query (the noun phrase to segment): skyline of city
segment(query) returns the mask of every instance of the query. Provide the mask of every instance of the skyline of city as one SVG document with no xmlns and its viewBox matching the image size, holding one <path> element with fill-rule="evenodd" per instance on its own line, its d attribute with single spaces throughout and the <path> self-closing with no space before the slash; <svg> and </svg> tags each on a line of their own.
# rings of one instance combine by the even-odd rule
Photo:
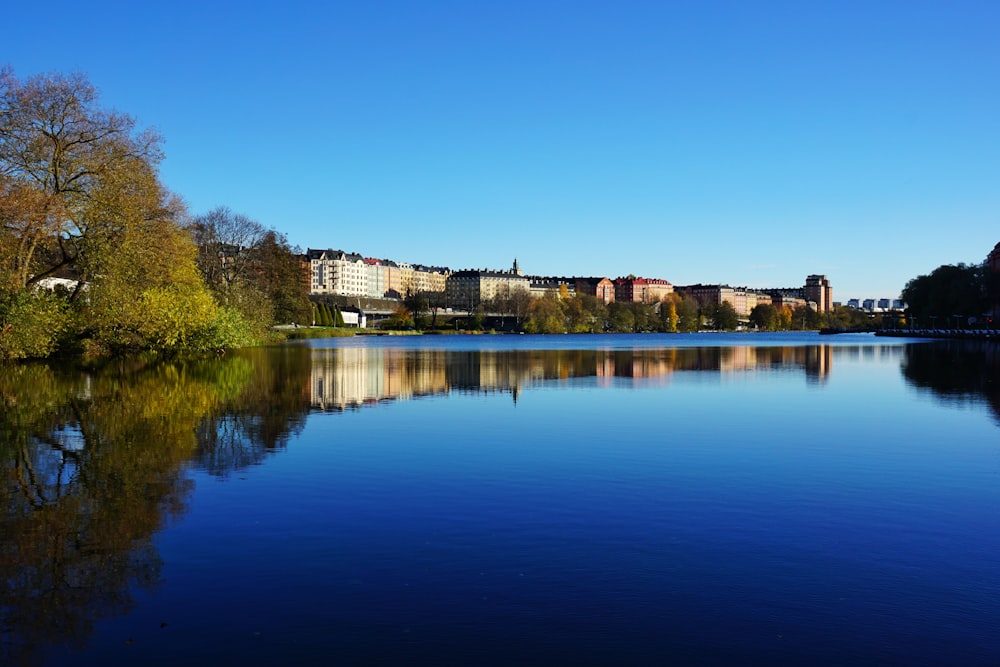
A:
<svg viewBox="0 0 1000 667">
<path fill-rule="evenodd" d="M 551 273 L 541 272 L 530 272 L 523 274 L 529 278 L 555 279 L 588 278 L 605 278 L 613 281 L 625 278 L 630 275 L 643 280 L 664 281 L 673 287 L 681 288 L 702 285 L 737 287 L 756 291 L 802 289 L 803 285 L 749 285 L 744 283 L 733 285 L 723 283 L 708 281 L 686 285 L 681 285 L 660 276 L 638 276 L 634 273 L 617 276 L 606 275 L 599 272 L 586 273 L 575 276 L 557 276 Z M 507 273 L 511 270 L 494 267 L 480 267 L 464 266 L 460 268 L 443 266 L 434 266 L 415 261 L 384 257 L 331 247 L 327 249 L 312 248 L 306 249 L 305 254 L 307 258 L 317 254 L 331 251 L 349 256 L 357 256 L 369 263 L 373 261 L 396 264 L 403 264 L 429 271 L 443 271 L 452 273 L 470 271 L 478 271 Z M 829 303 L 819 309 L 827 312 L 834 303 L 870 311 L 879 310 L 902 310 L 903 304 L 898 294 L 894 296 L 831 298 Z M 518 267 L 518 261 L 515 257 L 513 266 Z M 831 280 L 826 287 L 833 286 Z M 312 288 L 309 293 L 317 294 Z"/>
<path fill-rule="evenodd" d="M 79 12 L 75 4 L 54 0 L 47 11 L 68 20 L 38 21 L 37 9 L 23 2 L 4 9 L 10 29 L 0 61 L 21 77 L 50 72 L 84 72 L 101 92 L 101 102 L 159 130 L 165 139 L 161 178 L 197 215 L 225 205 L 285 234 L 292 245 L 319 248 L 335 234 L 344 249 L 380 245 L 380 254 L 444 266 L 506 266 L 511 257 L 555 275 L 658 275 L 678 284 L 789 285 L 814 272 L 830 276 L 843 298 L 896 298 L 906 282 L 943 264 L 978 263 L 997 238 L 1000 91 L 990 84 L 1000 63 L 1000 47 L 991 28 L 1000 21 L 1000 4 L 968 0 L 951 3 L 842 3 L 825 7 L 782 0 L 764 6 L 728 1 L 706 5 L 635 1 L 614 4 L 553 2 L 463 6 L 443 2 L 253 6 L 180 1 L 166 6 L 107 1 Z"/>
</svg>

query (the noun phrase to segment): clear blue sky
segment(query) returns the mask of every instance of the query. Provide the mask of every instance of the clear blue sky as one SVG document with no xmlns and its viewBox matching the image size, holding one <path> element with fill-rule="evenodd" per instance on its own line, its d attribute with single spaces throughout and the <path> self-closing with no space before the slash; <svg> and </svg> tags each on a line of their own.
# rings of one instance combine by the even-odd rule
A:
<svg viewBox="0 0 1000 667">
<path fill-rule="evenodd" d="M 694 1 L 678 2 L 501 1 L 337 2 L 62 2 L 5 4 L 0 59 L 22 77 L 46 71 L 84 71 L 101 90 L 103 102 L 159 129 L 166 139 L 162 178 L 198 215 L 222 204 L 285 233 L 292 244 L 457 268 L 507 268 L 515 257 L 527 273 L 553 275 L 645 275 L 681 284 L 715 282 L 762 287 L 801 285 L 810 272 L 829 275 L 836 300 L 897 295 L 908 279 L 946 263 L 981 262 L 1000 236 L 1000 1 Z"/>
</svg>

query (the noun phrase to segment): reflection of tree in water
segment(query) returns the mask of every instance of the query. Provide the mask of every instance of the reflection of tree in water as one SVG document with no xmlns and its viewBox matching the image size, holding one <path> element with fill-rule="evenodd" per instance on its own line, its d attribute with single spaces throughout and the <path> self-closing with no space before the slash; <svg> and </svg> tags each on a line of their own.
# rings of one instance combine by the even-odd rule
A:
<svg viewBox="0 0 1000 667">
<path fill-rule="evenodd" d="M 132 589 L 157 585 L 161 564 L 151 538 L 169 519 L 182 516 L 192 484 L 183 473 L 183 465 L 197 449 L 196 429 L 206 415 L 216 411 L 225 399 L 238 397 L 244 380 L 228 362 L 166 363 L 152 365 L 118 362 L 95 373 L 60 371 L 41 365 L 8 366 L 0 376 L 0 462 L 3 484 L 0 488 L 0 664 L 31 664 L 43 661 L 44 645 L 82 646 L 98 619 L 127 612 L 133 604 Z"/>
<path fill-rule="evenodd" d="M 929 389 L 944 400 L 958 402 L 985 400 L 990 406 L 996 419 L 1000 420 L 1000 354 L 994 344 L 969 341 L 943 342 L 907 345 L 902 369 L 905 377 L 914 385 Z"/>
<path fill-rule="evenodd" d="M 195 456 L 198 465 L 214 475 L 224 476 L 231 472 L 261 463 L 267 455 L 285 448 L 290 437 L 299 433 L 304 426 L 310 406 L 310 389 L 311 349 L 299 346 L 284 346 L 279 348 L 245 350 L 234 356 L 226 372 L 239 376 L 240 393 L 230 397 L 207 415 L 198 428 L 198 450 Z"/>
</svg>

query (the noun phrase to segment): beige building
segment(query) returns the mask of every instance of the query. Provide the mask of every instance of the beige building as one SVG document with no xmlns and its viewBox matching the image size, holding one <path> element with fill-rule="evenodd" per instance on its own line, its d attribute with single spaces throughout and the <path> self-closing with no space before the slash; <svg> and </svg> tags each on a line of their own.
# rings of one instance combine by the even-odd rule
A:
<svg viewBox="0 0 1000 667">
<path fill-rule="evenodd" d="M 511 270 L 502 271 L 481 269 L 462 270 L 451 273 L 446 280 L 446 300 L 448 305 L 453 307 L 471 312 L 476 306 L 497 296 L 509 296 L 521 288 L 527 293 L 530 288 L 530 280 L 522 275 L 516 260 Z"/>
<path fill-rule="evenodd" d="M 412 266 L 414 270 L 413 277 L 413 288 L 415 293 L 430 292 L 436 292 L 443 293 L 446 289 L 446 282 L 449 272 L 447 268 L 426 266 L 417 264 Z"/>
<path fill-rule="evenodd" d="M 766 293 L 741 287 L 732 287 L 728 285 L 705 285 L 699 284 L 678 288 L 678 291 L 690 295 L 702 304 L 710 303 L 716 305 L 720 305 L 724 302 L 728 302 L 736 312 L 737 317 L 743 319 L 748 318 L 753 308 L 760 304 L 772 304 L 772 296 Z"/>
</svg>

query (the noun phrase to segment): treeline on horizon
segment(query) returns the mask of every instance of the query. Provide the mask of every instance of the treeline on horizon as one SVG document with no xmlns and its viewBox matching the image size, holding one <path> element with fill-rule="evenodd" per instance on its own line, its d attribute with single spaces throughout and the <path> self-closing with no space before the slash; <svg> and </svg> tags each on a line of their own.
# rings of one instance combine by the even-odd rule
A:
<svg viewBox="0 0 1000 667">
<path fill-rule="evenodd" d="M 672 293 L 657 303 L 613 302 L 607 304 L 593 295 L 581 294 L 570 295 L 564 286 L 538 298 L 531 297 L 527 290 L 521 289 L 477 304 L 466 317 L 453 318 L 444 323 L 439 313 L 446 305 L 439 295 L 422 293 L 406 298 L 384 324 L 384 328 L 432 330 L 442 328 L 479 330 L 495 328 L 533 333 L 583 333 L 694 332 L 704 330 L 735 330 L 743 325 L 734 306 L 726 300 L 720 304 L 702 303 L 691 296 Z M 870 324 L 869 315 L 860 311 L 838 307 L 831 313 L 821 313 L 807 306 L 777 308 L 770 304 L 760 304 L 750 312 L 748 325 L 756 330 L 769 331 L 818 329 L 827 326 L 858 327 Z"/>
<path fill-rule="evenodd" d="M 251 346 L 266 341 L 273 323 L 341 324 L 336 312 L 326 314 L 309 300 L 307 281 L 302 280 L 298 249 L 290 247 L 284 235 L 225 207 L 192 217 L 181 199 L 159 181 L 162 139 L 154 130 L 139 128 L 132 116 L 100 106 L 97 90 L 83 74 L 50 73 L 19 79 L 8 66 L 0 69 L 0 359 L 44 358 L 58 354 L 110 355 L 136 351 L 201 352 Z M 689 331 L 736 328 L 739 324 L 731 304 L 709 305 L 676 294 L 657 304 L 605 304 L 585 295 L 552 294 L 536 300 L 526 294 L 478 306 L 462 323 L 465 328 L 484 329 L 487 312 L 501 314 L 502 326 L 537 333 L 611 331 Z M 916 316 L 925 317 L 983 314 L 996 299 L 996 280 L 982 268 L 958 265 L 910 281 L 902 294 Z M 829 325 L 846 328 L 870 325 L 869 315 L 841 307 L 826 315 L 805 307 L 792 310 L 760 305 L 750 315 L 749 325 L 761 330 L 814 329 Z M 392 327 L 439 328 L 438 309 L 430 304 L 442 295 L 411 294 L 386 325 Z M 49 278 L 63 278 L 65 287 L 41 288 Z"/>
</svg>

